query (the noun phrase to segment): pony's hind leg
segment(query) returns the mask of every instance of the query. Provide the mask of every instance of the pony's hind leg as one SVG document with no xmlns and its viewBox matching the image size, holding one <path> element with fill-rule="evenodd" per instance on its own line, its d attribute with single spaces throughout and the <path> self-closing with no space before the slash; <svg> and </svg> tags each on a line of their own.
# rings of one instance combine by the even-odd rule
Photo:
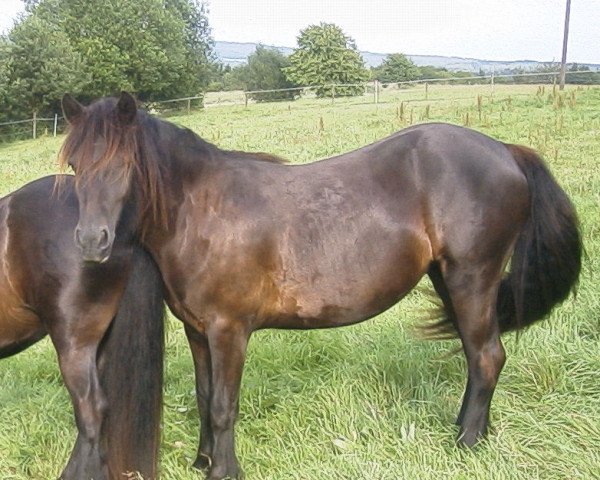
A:
<svg viewBox="0 0 600 480">
<path fill-rule="evenodd" d="M 490 405 L 497 381 L 505 361 L 505 352 L 500 339 L 500 333 L 496 318 L 496 310 L 497 292 L 503 265 L 480 265 L 476 267 L 459 267 L 455 264 L 451 266 L 447 265 L 443 277 L 451 300 L 457 327 L 463 346 L 467 361 L 468 377 L 466 390 L 457 422 L 460 426 L 459 443 L 468 446 L 472 446 L 487 433 Z"/>
<path fill-rule="evenodd" d="M 428 271 L 428 275 L 437 294 L 443 303 L 444 313 L 444 319 L 434 326 L 434 330 L 443 329 L 442 334 L 451 329 L 457 330 L 456 316 L 451 297 L 443 277 L 439 262 L 433 262 Z M 467 402 L 463 401 L 469 396 L 470 386 L 470 377 L 468 377 L 463 399 L 462 406 L 455 422 L 456 425 L 460 426 L 463 420 Z"/>
<path fill-rule="evenodd" d="M 184 324 L 194 363 L 197 401 L 200 419 L 200 437 L 197 457 L 193 465 L 197 469 L 206 469 L 211 466 L 213 447 L 213 436 L 210 417 L 211 373 L 212 375 L 209 344 L 206 336 L 198 332 L 193 328 L 186 324 Z"/>
</svg>

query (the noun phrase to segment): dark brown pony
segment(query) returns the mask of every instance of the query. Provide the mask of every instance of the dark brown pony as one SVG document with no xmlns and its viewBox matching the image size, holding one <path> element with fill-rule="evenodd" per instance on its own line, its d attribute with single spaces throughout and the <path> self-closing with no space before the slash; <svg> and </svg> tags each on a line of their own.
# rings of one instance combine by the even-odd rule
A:
<svg viewBox="0 0 600 480">
<path fill-rule="evenodd" d="M 195 466 L 209 468 L 209 479 L 239 476 L 240 472 L 234 449 L 234 424 L 238 410 L 238 397 L 247 344 L 252 332 L 264 328 L 310 329 L 348 325 L 371 318 L 397 303 L 428 273 L 445 307 L 446 319 L 437 325 L 439 331 L 460 336 L 468 364 L 468 382 L 458 419 L 460 443 L 471 447 L 487 430 L 491 398 L 506 357 L 499 334 L 527 326 L 544 317 L 569 294 L 578 279 L 582 249 L 575 209 L 535 152 L 522 146 L 506 145 L 469 129 L 445 124 L 427 124 L 412 127 L 356 151 L 307 165 L 287 166 L 255 155 L 221 150 L 192 133 L 139 111 L 133 98 L 124 92 L 119 99 L 105 98 L 85 108 L 67 95 L 62 106 L 71 126 L 61 152 L 62 160 L 74 169 L 81 206 L 77 235 L 83 258 L 95 262 L 110 257 L 116 222 L 122 212 L 133 212 L 145 245 L 156 261 L 165 281 L 169 307 L 184 323 L 194 356 L 202 436 Z M 510 273 L 503 274 L 512 256 Z"/>
<path fill-rule="evenodd" d="M 78 431 L 76 444 L 61 478 L 71 480 L 123 479 L 127 472 L 139 472 L 147 479 L 156 478 L 162 393 L 163 305 L 162 280 L 153 259 L 135 242 L 128 219 L 119 224 L 111 258 L 101 264 L 82 261 L 73 237 L 79 214 L 78 202 L 74 192 L 72 176 L 61 179 L 59 192 L 54 192 L 56 177 L 47 177 L 31 183 L 0 200 L 0 359 L 16 354 L 49 334 L 56 349 L 62 375 L 72 399 Z"/>
</svg>

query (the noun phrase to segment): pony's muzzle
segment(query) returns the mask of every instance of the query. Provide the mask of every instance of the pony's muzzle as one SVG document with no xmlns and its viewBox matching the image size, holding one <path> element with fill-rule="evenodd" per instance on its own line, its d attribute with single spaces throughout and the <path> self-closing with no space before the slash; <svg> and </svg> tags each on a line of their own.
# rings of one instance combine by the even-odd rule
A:
<svg viewBox="0 0 600 480">
<path fill-rule="evenodd" d="M 83 260 L 87 262 L 102 263 L 106 262 L 110 256 L 113 240 L 108 228 L 106 226 L 96 227 L 82 228 L 78 225 L 75 230 L 74 236 L 76 245 L 79 247 Z"/>
</svg>

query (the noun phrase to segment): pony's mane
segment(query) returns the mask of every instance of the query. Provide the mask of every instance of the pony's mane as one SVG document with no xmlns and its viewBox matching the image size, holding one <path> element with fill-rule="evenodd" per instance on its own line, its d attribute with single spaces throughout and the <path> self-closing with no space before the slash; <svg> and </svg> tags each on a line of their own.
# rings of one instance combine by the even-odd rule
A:
<svg viewBox="0 0 600 480">
<path fill-rule="evenodd" d="M 166 198 L 164 194 L 164 183 L 165 169 L 161 168 L 160 155 L 156 141 L 147 130 L 153 130 L 152 123 L 157 121 L 140 109 L 132 123 L 124 124 L 118 116 L 116 98 L 107 97 L 93 103 L 84 109 L 79 118 L 69 125 L 65 140 L 59 152 L 59 166 L 64 172 L 72 159 L 76 159 L 76 182 L 86 182 L 114 167 L 113 162 L 117 152 L 122 162 L 120 174 L 127 177 L 134 171 L 139 177 L 139 186 L 141 190 L 139 207 L 143 218 L 150 214 L 158 224 L 166 225 Z M 105 148 L 100 153 L 97 148 L 99 139 L 103 142 Z"/>
<path fill-rule="evenodd" d="M 108 167 L 118 150 L 127 168 L 132 168 L 137 152 L 137 136 L 131 131 L 136 129 L 138 121 L 131 125 L 124 126 L 119 122 L 115 109 L 117 100 L 113 98 L 104 98 L 93 103 L 84 109 L 80 117 L 68 126 L 65 140 L 59 152 L 59 164 L 62 170 L 66 169 L 71 159 L 77 156 L 77 164 L 79 169 L 90 176 L 96 175 Z M 99 138 L 105 142 L 106 147 L 99 157 L 96 149 Z"/>
<path fill-rule="evenodd" d="M 207 152 L 217 153 L 218 152 L 226 158 L 231 158 L 264 162 L 279 164 L 288 164 L 288 160 L 280 156 L 264 152 L 250 152 L 239 150 L 228 150 L 222 149 L 215 145 L 205 140 L 192 130 L 186 127 L 182 127 L 165 121 L 160 122 L 173 128 L 176 136 L 180 136 L 180 140 L 185 139 L 186 142 L 181 141 L 175 142 L 179 145 L 183 144 L 192 145 L 196 147 L 200 147 Z"/>
<path fill-rule="evenodd" d="M 237 157 L 238 157 L 250 160 L 256 160 L 270 163 L 279 164 L 286 164 L 290 162 L 286 159 L 276 155 L 264 152 L 247 152 L 235 150 L 225 152 L 235 155 Z"/>
</svg>

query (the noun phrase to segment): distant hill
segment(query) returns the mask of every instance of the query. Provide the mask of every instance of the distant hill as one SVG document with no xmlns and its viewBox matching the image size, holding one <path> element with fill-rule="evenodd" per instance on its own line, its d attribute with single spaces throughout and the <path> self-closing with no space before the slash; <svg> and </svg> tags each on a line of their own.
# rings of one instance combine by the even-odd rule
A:
<svg viewBox="0 0 600 480">
<path fill-rule="evenodd" d="M 500 73 L 517 68 L 528 70 L 544 63 L 531 60 L 503 61 L 496 61 L 457 57 L 453 57 L 429 55 L 409 55 L 407 56 L 418 66 L 426 66 L 442 67 L 451 71 L 492 72 Z M 255 51 L 257 43 L 244 43 L 215 41 L 215 52 L 222 63 L 233 66 L 246 63 L 247 57 Z M 380 65 L 388 54 L 360 51 L 368 67 L 373 67 Z M 292 54 L 293 49 L 288 47 L 272 46 L 286 55 Z M 579 64 L 587 66 L 591 69 L 600 71 L 600 64 Z"/>
<path fill-rule="evenodd" d="M 227 65 L 236 66 L 246 63 L 247 57 L 255 51 L 257 44 L 255 43 L 239 43 L 235 42 L 215 41 L 215 52 L 221 62 Z M 293 51 L 293 49 L 288 47 L 280 47 L 268 46 L 271 48 L 275 48 L 286 55 L 290 55 Z"/>
</svg>

